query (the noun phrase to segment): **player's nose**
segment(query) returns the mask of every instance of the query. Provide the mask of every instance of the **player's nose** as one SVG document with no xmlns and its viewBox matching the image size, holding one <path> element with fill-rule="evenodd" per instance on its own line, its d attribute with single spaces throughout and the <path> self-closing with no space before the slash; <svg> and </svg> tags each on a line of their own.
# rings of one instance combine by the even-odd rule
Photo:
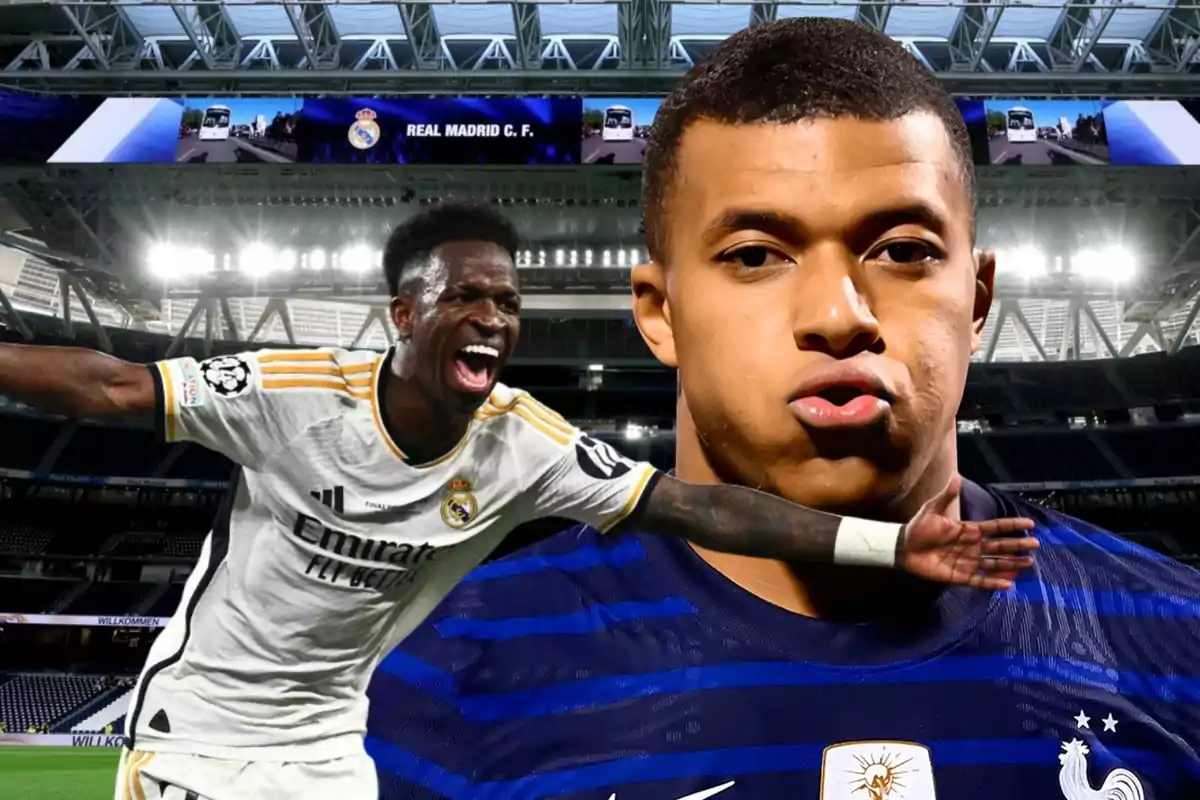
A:
<svg viewBox="0 0 1200 800">
<path fill-rule="evenodd" d="M 478 331 L 488 336 L 494 336 L 503 332 L 507 326 L 507 321 L 493 302 L 487 301 L 471 314 L 469 321 Z"/>
</svg>

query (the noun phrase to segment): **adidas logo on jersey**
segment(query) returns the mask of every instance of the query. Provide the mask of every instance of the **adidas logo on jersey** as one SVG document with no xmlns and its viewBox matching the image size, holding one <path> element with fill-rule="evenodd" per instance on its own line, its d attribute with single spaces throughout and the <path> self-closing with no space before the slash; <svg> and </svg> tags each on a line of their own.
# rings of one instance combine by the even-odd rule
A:
<svg viewBox="0 0 1200 800">
<path fill-rule="evenodd" d="M 583 472 L 590 477 L 600 480 L 616 479 L 626 474 L 633 468 L 634 464 L 606 443 L 583 435 L 576 444 L 576 454 L 578 463 Z"/>
<path fill-rule="evenodd" d="M 331 509 L 337 514 L 343 514 L 345 510 L 344 501 L 344 487 L 337 486 L 331 489 L 315 490 L 310 492 L 310 496 L 317 500 L 323 505 Z"/>
</svg>

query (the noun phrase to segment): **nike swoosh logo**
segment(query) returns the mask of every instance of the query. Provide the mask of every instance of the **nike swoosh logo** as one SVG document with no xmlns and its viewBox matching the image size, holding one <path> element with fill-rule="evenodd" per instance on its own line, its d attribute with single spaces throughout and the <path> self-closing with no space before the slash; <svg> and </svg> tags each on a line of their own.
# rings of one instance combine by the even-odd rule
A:
<svg viewBox="0 0 1200 800">
<path fill-rule="evenodd" d="M 727 783 L 678 798 L 678 800 L 706 800 L 732 787 L 736 783 L 731 781 Z M 618 800 L 616 792 L 607 800 Z"/>
</svg>

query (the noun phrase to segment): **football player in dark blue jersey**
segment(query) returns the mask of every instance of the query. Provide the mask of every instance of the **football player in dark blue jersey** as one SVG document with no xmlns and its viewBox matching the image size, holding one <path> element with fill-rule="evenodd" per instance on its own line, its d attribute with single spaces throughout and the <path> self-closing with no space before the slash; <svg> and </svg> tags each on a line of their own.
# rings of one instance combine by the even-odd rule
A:
<svg viewBox="0 0 1200 800">
<path fill-rule="evenodd" d="M 633 535 L 612 540 L 580 527 L 472 573 L 422 629 L 384 661 L 374 680 L 368 748 L 377 761 L 384 798 L 570 798 L 574 800 L 903 800 L 1020 798 L 1034 800 L 1194 800 L 1200 791 L 1200 574 L 1088 525 L 967 483 L 958 511 L 963 519 L 1030 515 L 1043 547 L 1037 566 L 1006 593 L 938 587 L 904 575 L 836 567 L 808 567 L 716 553 L 688 542 Z M 854 24 L 825 19 L 793 19 L 753 27 L 727 39 L 662 103 L 647 149 L 644 209 L 651 262 L 634 270 L 635 319 L 656 357 L 679 370 L 677 472 L 685 481 L 750 485 L 816 508 L 896 521 L 907 519 L 957 472 L 955 414 L 993 296 L 994 258 L 974 250 L 972 157 L 963 119 L 933 76 L 891 39 Z"/>
</svg>

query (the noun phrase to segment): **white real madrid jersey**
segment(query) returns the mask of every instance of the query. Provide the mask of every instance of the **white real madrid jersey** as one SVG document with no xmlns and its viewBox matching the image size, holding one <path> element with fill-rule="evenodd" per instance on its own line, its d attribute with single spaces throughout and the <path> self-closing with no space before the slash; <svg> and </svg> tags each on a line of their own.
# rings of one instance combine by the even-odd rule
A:
<svg viewBox="0 0 1200 800">
<path fill-rule="evenodd" d="M 263 351 L 196 362 L 188 357 L 153 364 L 165 439 L 197 443 L 225 454 L 242 467 L 237 484 L 205 544 L 175 616 L 153 645 L 126 721 L 131 748 L 250 760 L 320 761 L 361 751 L 366 721 L 366 686 L 377 662 L 428 615 L 445 594 L 519 523 L 543 516 L 569 517 L 604 530 L 626 517 L 648 490 L 654 468 L 626 460 L 609 447 L 586 436 L 524 392 L 498 385 L 454 450 L 433 463 L 411 464 L 385 431 L 380 398 L 391 356 L 334 349 L 313 351 Z"/>
</svg>

